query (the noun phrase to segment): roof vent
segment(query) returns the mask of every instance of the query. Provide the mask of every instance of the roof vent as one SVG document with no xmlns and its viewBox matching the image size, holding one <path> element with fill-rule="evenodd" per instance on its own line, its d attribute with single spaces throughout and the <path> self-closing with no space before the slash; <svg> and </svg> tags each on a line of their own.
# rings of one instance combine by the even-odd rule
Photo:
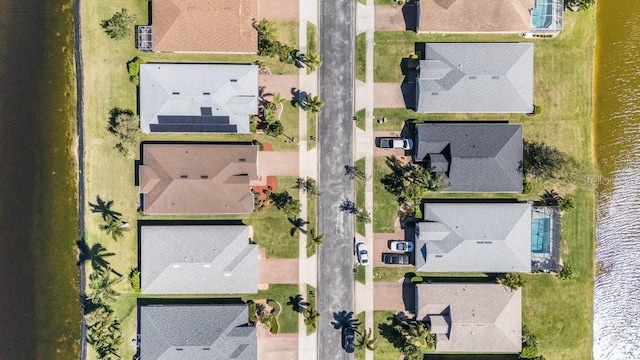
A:
<svg viewBox="0 0 640 360">
<path fill-rule="evenodd" d="M 208 175 L 201 175 L 201 179 L 208 179 Z"/>
<path fill-rule="evenodd" d="M 235 79 L 230 79 L 231 82 L 236 82 L 239 80 Z"/>
<path fill-rule="evenodd" d="M 469 76 L 469 80 L 470 79 L 474 80 L 477 79 L 477 76 Z"/>
<path fill-rule="evenodd" d="M 491 78 L 495 80 L 498 79 L 500 79 L 500 76 L 492 76 Z"/>
<path fill-rule="evenodd" d="M 184 349 L 182 348 L 176 348 L 177 351 L 181 351 Z"/>
<path fill-rule="evenodd" d="M 176 95 L 180 95 L 180 92 L 174 92 L 171 94 Z"/>
<path fill-rule="evenodd" d="M 432 92 L 431 95 L 439 95 L 439 92 Z"/>
<path fill-rule="evenodd" d="M 205 347 L 205 348 L 202 349 L 204 350 L 210 350 L 210 348 L 209 347 Z"/>
<path fill-rule="evenodd" d="M 183 179 L 187 179 L 188 177 L 188 175 L 180 175 L 180 178 Z"/>
<path fill-rule="evenodd" d="M 444 256 L 440 255 L 435 255 L 436 258 L 441 258 Z"/>
<path fill-rule="evenodd" d="M 210 92 L 203 92 L 203 95 L 211 95 Z"/>
<path fill-rule="evenodd" d="M 246 158 L 241 158 L 237 161 L 242 162 L 246 162 Z"/>
</svg>

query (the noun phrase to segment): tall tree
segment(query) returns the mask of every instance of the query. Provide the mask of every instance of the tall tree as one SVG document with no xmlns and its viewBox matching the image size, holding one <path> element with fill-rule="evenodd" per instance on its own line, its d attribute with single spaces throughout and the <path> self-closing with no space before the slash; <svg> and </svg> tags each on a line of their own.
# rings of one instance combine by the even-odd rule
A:
<svg viewBox="0 0 640 360">
<path fill-rule="evenodd" d="M 111 38 L 116 39 L 122 39 L 132 34 L 133 28 L 135 23 L 137 19 L 135 15 L 129 13 L 127 9 L 121 9 L 121 11 L 114 13 L 110 19 L 104 20 L 102 21 L 101 25 L 104 30 Z"/>
<path fill-rule="evenodd" d="M 314 52 L 310 52 L 306 55 L 304 63 L 308 66 L 308 67 L 311 72 L 315 71 L 322 63 L 318 54 L 318 53 Z"/>
<path fill-rule="evenodd" d="M 306 111 L 310 111 L 313 113 L 319 113 L 324 105 L 324 102 L 320 101 L 319 97 L 317 95 L 307 94 L 306 100 L 304 102 L 304 110 Z"/>
<path fill-rule="evenodd" d="M 112 279 L 110 269 L 106 269 L 110 271 L 95 271 L 90 274 L 89 279 L 88 288 L 90 289 L 88 299 L 97 304 L 106 304 L 114 302 L 120 294 L 112 288 L 113 284 L 117 283 L 119 279 Z"/>
<path fill-rule="evenodd" d="M 315 228 L 311 228 L 308 232 L 308 237 L 307 235 L 308 243 L 307 248 L 311 248 L 313 246 L 318 246 L 322 244 L 323 240 L 324 234 L 316 234 Z"/>
<path fill-rule="evenodd" d="M 101 230 L 103 230 L 115 240 L 117 241 L 123 237 L 125 231 L 128 231 L 127 224 L 121 219 L 112 219 L 99 226 Z"/>
<path fill-rule="evenodd" d="M 305 325 L 309 326 L 315 329 L 320 318 L 320 314 L 319 313 L 315 308 L 311 307 L 305 312 L 304 313 L 304 321 Z"/>
</svg>

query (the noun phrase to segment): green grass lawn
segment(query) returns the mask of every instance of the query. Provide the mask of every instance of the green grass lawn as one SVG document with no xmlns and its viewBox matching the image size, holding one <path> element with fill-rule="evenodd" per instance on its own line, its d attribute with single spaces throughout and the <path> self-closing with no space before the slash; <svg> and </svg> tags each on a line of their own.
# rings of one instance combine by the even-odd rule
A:
<svg viewBox="0 0 640 360">
<path fill-rule="evenodd" d="M 366 34 L 364 32 L 356 36 L 356 79 L 361 81 L 366 82 L 366 45 L 367 47 L 366 38 Z"/>
<path fill-rule="evenodd" d="M 317 29 L 316 25 L 310 22 L 307 22 L 306 32 L 307 34 L 307 53 L 318 53 L 317 44 Z M 310 68 L 307 67 L 307 73 L 309 74 L 312 72 Z"/>
<path fill-rule="evenodd" d="M 375 0 L 375 5 L 398 5 L 398 2 L 395 0 Z"/>
<path fill-rule="evenodd" d="M 317 115 L 311 112 L 307 112 L 307 150 L 311 150 L 317 146 Z"/>
<path fill-rule="evenodd" d="M 309 229 L 315 229 L 318 233 L 317 220 L 317 213 L 318 199 L 316 198 L 307 197 L 307 220 L 311 223 L 306 227 Z M 317 250 L 317 246 L 307 247 L 307 258 L 315 254 Z"/>
<path fill-rule="evenodd" d="M 365 109 L 361 109 L 356 112 L 356 123 L 357 127 L 363 130 L 366 130 L 365 115 Z"/>
<path fill-rule="evenodd" d="M 374 157 L 373 175 L 373 191 L 374 197 L 373 220 L 373 229 L 374 233 L 390 233 L 394 232 L 393 224 L 398 212 L 399 207 L 395 196 L 386 190 L 380 180 L 381 180 L 383 176 L 391 172 L 390 168 L 387 166 L 385 157 Z"/>
<path fill-rule="evenodd" d="M 355 188 L 356 192 L 355 195 L 355 202 L 358 209 L 365 209 L 365 181 L 358 178 L 356 178 L 355 183 Z M 356 221 L 356 232 L 364 236 L 365 234 L 365 223 L 361 221 Z M 364 171 L 365 167 L 365 158 L 361 158 L 355 162 L 355 166 L 360 169 Z"/>
<path fill-rule="evenodd" d="M 307 301 L 310 305 L 307 307 L 312 308 L 317 310 L 316 301 L 316 288 L 312 286 L 307 284 L 307 293 L 305 294 L 301 294 L 305 297 L 306 303 Z M 318 325 L 314 326 L 307 325 L 306 328 L 306 334 L 309 335 L 313 333 L 317 330 L 316 327 Z"/>
<path fill-rule="evenodd" d="M 366 330 L 364 326 L 366 318 L 366 316 L 365 312 L 361 312 L 357 314 L 356 318 L 362 325 L 360 326 L 358 331 L 360 331 L 364 333 Z M 364 360 L 366 356 L 366 350 L 362 349 L 357 349 L 356 347 L 355 354 L 355 359 L 358 360 Z"/>
<path fill-rule="evenodd" d="M 415 272 L 415 266 L 386 266 L 384 267 L 374 267 L 373 272 L 373 276 L 374 282 L 396 282 L 404 278 L 406 273 L 412 273 L 411 277 Z"/>
<path fill-rule="evenodd" d="M 297 333 L 299 329 L 298 320 L 299 314 L 293 310 L 292 306 L 288 305 L 290 295 L 292 298 L 299 293 L 298 285 L 294 284 L 271 284 L 267 290 L 261 290 L 256 294 L 247 295 L 242 297 L 242 301 L 253 300 L 267 300 L 269 299 L 277 301 L 281 307 L 281 312 L 278 316 L 279 329 L 279 333 Z"/>
<path fill-rule="evenodd" d="M 362 284 L 366 284 L 366 270 L 365 266 L 361 265 L 357 265 L 355 269 L 355 279 Z"/>
<path fill-rule="evenodd" d="M 392 319 L 395 313 L 391 311 L 374 311 L 374 330 L 375 334 L 379 339 L 377 342 L 377 346 L 375 350 L 374 355 L 375 360 L 396 360 L 400 357 L 401 353 L 398 349 L 393 346 L 385 337 L 380 334 L 380 324 L 390 324 L 393 322 L 389 319 Z"/>
</svg>

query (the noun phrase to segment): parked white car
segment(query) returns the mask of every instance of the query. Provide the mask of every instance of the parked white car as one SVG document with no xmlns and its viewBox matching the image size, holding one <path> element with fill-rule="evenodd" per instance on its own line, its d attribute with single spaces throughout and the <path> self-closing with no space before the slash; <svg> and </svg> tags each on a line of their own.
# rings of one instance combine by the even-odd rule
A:
<svg viewBox="0 0 640 360">
<path fill-rule="evenodd" d="M 380 138 L 380 148 L 387 149 L 398 149 L 411 150 L 413 147 L 413 139 L 393 138 Z"/>
<path fill-rule="evenodd" d="M 367 265 L 369 262 L 368 253 L 367 249 L 366 244 L 365 244 L 361 242 L 356 244 L 355 250 L 358 262 L 362 265 Z"/>
<path fill-rule="evenodd" d="M 391 241 L 390 244 L 390 248 L 392 251 L 399 252 L 413 252 L 414 248 L 414 243 L 411 241 Z"/>
</svg>

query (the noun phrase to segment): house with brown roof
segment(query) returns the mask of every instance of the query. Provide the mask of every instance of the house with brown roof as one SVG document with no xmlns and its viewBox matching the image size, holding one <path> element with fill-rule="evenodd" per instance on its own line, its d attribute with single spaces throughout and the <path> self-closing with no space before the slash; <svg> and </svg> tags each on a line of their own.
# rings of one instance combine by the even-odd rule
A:
<svg viewBox="0 0 640 360">
<path fill-rule="evenodd" d="M 254 207 L 254 197 L 251 191 L 252 182 L 258 181 L 257 161 L 258 145 L 187 144 L 158 144 L 142 143 L 141 158 L 137 170 L 137 180 L 140 192 L 141 206 L 145 214 L 233 214 L 250 213 Z"/>
<path fill-rule="evenodd" d="M 520 289 L 511 290 L 499 284 L 485 283 L 475 283 L 471 284 L 459 283 L 421 283 L 416 285 L 415 298 L 416 315 L 418 320 L 429 322 L 431 331 L 435 335 L 436 345 L 435 352 L 483 353 L 519 353 L 522 349 L 522 294 Z"/>
<path fill-rule="evenodd" d="M 152 20 L 151 29 L 151 49 L 156 52 L 190 52 L 213 53 L 257 53 L 257 33 L 252 24 L 254 20 L 258 18 L 257 11 L 258 5 L 256 0 L 152 0 L 151 7 Z"/>
</svg>

